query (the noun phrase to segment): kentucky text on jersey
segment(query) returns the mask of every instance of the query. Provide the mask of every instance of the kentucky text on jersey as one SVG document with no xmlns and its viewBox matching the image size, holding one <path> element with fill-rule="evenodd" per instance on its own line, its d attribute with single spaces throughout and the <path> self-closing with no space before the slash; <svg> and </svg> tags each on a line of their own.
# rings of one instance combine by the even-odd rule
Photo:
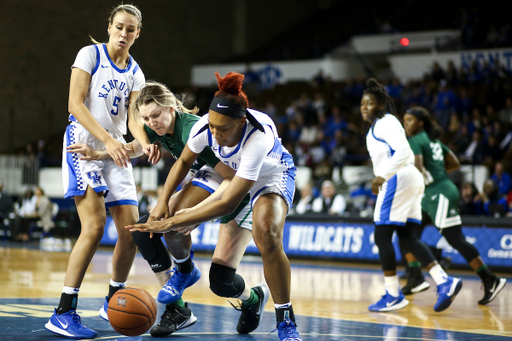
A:
<svg viewBox="0 0 512 341">
<path fill-rule="evenodd" d="M 116 89 L 123 93 L 123 94 L 126 98 L 129 94 L 130 89 L 127 87 L 125 82 L 118 82 L 120 81 L 113 79 L 115 80 L 110 80 L 105 84 L 104 84 L 100 87 L 107 93 L 102 93 L 100 89 L 98 96 L 99 97 L 107 98 L 108 94 L 112 89 Z"/>
</svg>

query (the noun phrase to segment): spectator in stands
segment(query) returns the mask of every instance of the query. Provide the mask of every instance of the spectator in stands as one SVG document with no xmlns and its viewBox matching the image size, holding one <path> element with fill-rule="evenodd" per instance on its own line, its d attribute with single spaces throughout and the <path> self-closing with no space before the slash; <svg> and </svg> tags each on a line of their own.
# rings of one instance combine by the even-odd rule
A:
<svg viewBox="0 0 512 341">
<path fill-rule="evenodd" d="M 462 87 L 461 86 L 459 90 L 458 111 L 461 113 L 470 114 L 473 110 L 473 100 L 468 95 L 466 88 Z"/>
<path fill-rule="evenodd" d="M 389 95 L 390 96 L 396 101 L 401 99 L 402 98 L 402 94 L 404 90 L 404 87 L 398 78 L 394 77 L 386 86 L 386 89 Z"/>
<path fill-rule="evenodd" d="M 301 135 L 303 124 L 302 125 L 303 120 L 301 115 L 300 115 L 295 119 L 290 120 L 287 128 L 287 132 L 284 136 L 284 139 L 288 142 L 296 143 L 299 139 Z"/>
<path fill-rule="evenodd" d="M 458 115 L 457 112 L 453 111 L 452 111 L 450 116 L 450 120 L 448 126 L 448 134 L 449 132 L 450 136 L 454 136 L 459 132 L 461 127 L 461 123 Z"/>
<path fill-rule="evenodd" d="M 304 184 L 300 190 L 300 198 L 296 205 L 294 209 L 295 213 L 300 214 L 308 213 L 312 212 L 312 204 L 314 199 L 313 190 L 312 192 L 313 187 L 311 182 L 308 182 Z"/>
<path fill-rule="evenodd" d="M 339 106 L 333 106 L 331 110 L 331 115 L 328 120 L 324 130 L 324 134 L 328 137 L 334 137 L 337 131 L 346 132 L 348 128 L 348 124 L 346 120 L 342 115 Z"/>
<path fill-rule="evenodd" d="M 491 130 L 491 133 L 486 140 L 483 145 L 483 153 L 484 159 L 482 163 L 491 169 L 495 167 L 495 162 L 503 157 L 503 152 L 500 147 L 497 139 L 495 135 L 493 135 Z"/>
<path fill-rule="evenodd" d="M 276 122 L 277 124 L 278 113 L 277 109 L 273 102 L 269 100 L 268 100 L 264 109 L 263 110 L 267 115 L 271 117 L 275 124 Z"/>
<path fill-rule="evenodd" d="M 478 193 L 478 191 L 473 183 L 463 183 L 461 191 L 461 199 L 459 205 L 459 210 L 461 215 L 478 215 L 478 209 L 474 199 Z"/>
<path fill-rule="evenodd" d="M 331 150 L 329 158 L 332 167 L 343 167 L 344 163 L 345 156 L 347 155 L 347 148 L 344 136 L 341 130 L 336 130 L 334 137 L 334 144 Z"/>
<path fill-rule="evenodd" d="M 507 124 L 511 124 L 512 122 L 512 97 L 508 96 L 505 100 L 505 107 L 502 108 L 499 113 L 498 118 L 501 123 Z"/>
<path fill-rule="evenodd" d="M 42 227 L 43 231 L 43 237 L 51 236 L 50 230 L 55 226 L 52 219 L 53 213 L 53 204 L 40 186 L 35 188 L 36 204 L 36 215 L 35 215 L 38 219 L 38 223 Z"/>
<path fill-rule="evenodd" d="M 478 84 L 482 82 L 483 78 L 483 77 L 475 61 L 473 61 L 470 66 L 466 76 L 466 81 L 470 84 Z"/>
<path fill-rule="evenodd" d="M 325 115 L 326 107 L 325 99 L 324 99 L 322 94 L 318 92 L 316 94 L 315 92 L 314 99 L 312 105 L 314 112 L 315 110 L 316 116 L 323 116 Z"/>
<path fill-rule="evenodd" d="M 323 69 L 320 68 L 316 74 L 314 76 L 312 80 L 312 86 L 314 87 L 318 87 L 322 86 L 325 82 L 325 78 L 324 76 Z"/>
<path fill-rule="evenodd" d="M 11 223 L 12 228 L 11 235 L 14 240 L 22 242 L 28 241 L 30 239 L 29 234 L 30 225 L 38 221 L 36 202 L 37 204 L 37 197 L 32 189 L 33 188 L 28 188 L 25 193 L 24 196 L 19 199 L 17 205 L 16 215 L 12 224 Z"/>
<path fill-rule="evenodd" d="M 437 61 L 434 61 L 430 74 L 431 79 L 437 82 L 439 82 L 446 79 L 445 72 Z"/>
<path fill-rule="evenodd" d="M 473 132 L 471 141 L 469 145 L 461 156 L 461 161 L 467 164 L 481 164 L 484 159 L 484 145 L 482 132 L 478 129 Z"/>
<path fill-rule="evenodd" d="M 305 92 L 303 92 L 300 96 L 296 103 L 298 109 L 303 115 L 305 124 L 308 125 L 312 124 L 312 123 L 316 122 L 316 113 L 313 109 L 312 101 L 311 100 Z"/>
<path fill-rule="evenodd" d="M 483 191 L 475 196 L 475 202 L 477 206 L 477 210 L 479 214 L 483 215 L 492 216 L 503 216 L 509 211 L 508 204 L 505 197 L 499 194 L 497 185 L 493 180 L 489 179 L 485 181 Z"/>
<path fill-rule="evenodd" d="M 300 113 L 298 109 L 295 101 L 292 101 L 285 111 L 286 115 L 287 116 L 289 121 L 295 119 L 297 115 L 301 114 Z"/>
<path fill-rule="evenodd" d="M 339 215 L 343 214 L 346 208 L 346 201 L 342 194 L 336 194 L 336 190 L 333 182 L 329 180 L 324 180 L 321 187 L 321 192 L 320 196 L 314 199 L 312 206 L 312 211 L 319 213 L 327 213 L 333 215 Z"/>
<path fill-rule="evenodd" d="M 315 124 L 308 124 L 306 121 L 305 123 L 302 127 L 302 128 L 299 140 L 301 143 L 310 145 L 314 143 L 317 140 L 319 132 L 321 131 L 321 128 Z"/>
<path fill-rule="evenodd" d="M 34 191 L 32 188 L 28 188 L 25 192 L 25 193 L 22 197 L 18 199 L 18 205 L 17 215 L 24 217 L 28 217 L 36 212 L 36 204 L 37 198 L 34 193 Z"/>
<path fill-rule="evenodd" d="M 454 60 L 449 60 L 447 65 L 447 69 L 445 75 L 445 81 L 446 79 L 448 85 L 452 87 L 454 87 L 459 85 L 458 72 L 453 61 Z"/>
<path fill-rule="evenodd" d="M 39 168 L 42 168 L 47 166 L 47 157 L 45 149 L 46 144 L 44 140 L 39 140 L 37 144 L 37 156 L 39 164 Z"/>
<path fill-rule="evenodd" d="M 507 196 L 512 189 L 512 180 L 510 174 L 505 171 L 504 167 L 502 162 L 496 162 L 494 172 L 489 179 L 493 180 L 497 184 L 498 192 L 498 196 Z"/>
<path fill-rule="evenodd" d="M 13 202 L 12 198 L 8 193 L 4 191 L 4 186 L 2 181 L 0 181 L 0 226 L 3 227 L 4 225 L 4 221 L 9 218 L 9 216 L 14 210 Z"/>
<path fill-rule="evenodd" d="M 446 132 L 450 118 L 450 114 L 457 106 L 457 97 L 453 91 L 447 87 L 447 83 L 446 80 L 442 79 L 439 84 L 438 94 L 435 97 L 434 113 L 437 121 Z"/>
</svg>

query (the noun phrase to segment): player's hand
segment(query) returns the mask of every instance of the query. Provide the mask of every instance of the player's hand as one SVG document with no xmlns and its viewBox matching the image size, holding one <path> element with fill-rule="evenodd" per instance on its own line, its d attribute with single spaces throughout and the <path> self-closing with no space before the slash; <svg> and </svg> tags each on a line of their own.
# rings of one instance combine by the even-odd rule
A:
<svg viewBox="0 0 512 341">
<path fill-rule="evenodd" d="M 379 176 L 377 177 L 375 177 L 372 182 L 372 192 L 375 196 L 376 195 L 380 192 L 381 187 L 386 180 L 383 178 Z"/>
<path fill-rule="evenodd" d="M 85 161 L 97 160 L 99 159 L 95 151 L 86 144 L 84 143 L 76 143 L 66 147 L 68 153 L 73 153 L 82 154 L 82 155 L 79 160 L 87 160 Z"/>
<path fill-rule="evenodd" d="M 118 167 L 127 168 L 129 163 L 131 163 L 127 148 L 122 142 L 114 140 L 115 139 L 111 139 L 104 144 L 108 153 L 114 161 Z"/>
<path fill-rule="evenodd" d="M 168 204 L 162 201 L 158 200 L 157 204 L 155 206 L 151 211 L 149 215 L 148 222 L 157 221 L 158 221 L 169 218 L 169 209 Z"/>
<path fill-rule="evenodd" d="M 193 230 L 197 228 L 200 224 L 196 224 L 194 225 L 186 226 L 184 227 L 172 228 L 169 230 L 182 233 L 185 235 L 189 235 Z"/>
<path fill-rule="evenodd" d="M 190 208 L 185 208 L 181 209 L 175 213 L 175 217 L 176 216 L 190 212 L 194 211 L 196 209 L 195 206 Z"/>
<path fill-rule="evenodd" d="M 168 220 L 155 221 L 149 222 L 129 225 L 124 228 L 129 229 L 130 232 L 138 231 L 143 232 L 150 232 L 150 237 L 153 238 L 152 234 L 153 232 L 157 232 L 162 233 L 170 231 L 172 224 L 171 219 L 166 219 Z"/>
<path fill-rule="evenodd" d="M 161 150 L 159 146 L 155 144 L 149 144 L 143 148 L 144 153 L 148 156 L 148 161 L 153 164 L 157 164 L 159 161 L 161 157 Z"/>
</svg>

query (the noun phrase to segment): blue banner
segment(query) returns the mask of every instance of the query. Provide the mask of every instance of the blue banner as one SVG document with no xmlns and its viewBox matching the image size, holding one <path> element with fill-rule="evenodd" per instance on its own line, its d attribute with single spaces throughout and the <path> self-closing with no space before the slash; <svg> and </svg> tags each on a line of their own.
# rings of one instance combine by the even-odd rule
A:
<svg viewBox="0 0 512 341">
<path fill-rule="evenodd" d="M 379 262 L 378 248 L 374 240 L 374 224 L 362 223 L 344 223 L 286 222 L 283 233 L 283 243 L 286 254 L 290 256 L 333 258 L 366 260 Z M 512 228 L 463 227 L 463 232 L 467 240 L 478 249 L 484 262 L 491 266 L 512 266 Z M 192 232 L 192 240 L 193 248 L 197 251 L 214 251 L 218 238 L 219 222 L 209 222 L 201 225 Z M 437 229 L 432 226 L 426 226 L 421 239 L 428 244 L 443 249 L 443 255 L 452 257 L 452 264 L 468 265 L 465 260 L 456 250 L 451 247 Z M 107 245 L 114 245 L 117 239 L 117 233 L 111 217 L 108 217 L 105 232 L 100 244 Z M 396 233 L 393 237 L 397 260 L 401 260 Z M 247 249 L 248 253 L 259 253 L 257 248 L 252 239 Z"/>
</svg>

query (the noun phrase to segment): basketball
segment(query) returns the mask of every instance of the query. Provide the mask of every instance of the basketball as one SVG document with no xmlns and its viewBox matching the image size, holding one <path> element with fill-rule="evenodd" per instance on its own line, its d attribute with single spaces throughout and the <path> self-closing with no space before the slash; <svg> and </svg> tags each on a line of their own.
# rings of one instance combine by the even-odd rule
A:
<svg viewBox="0 0 512 341">
<path fill-rule="evenodd" d="M 157 313 L 157 308 L 154 299 L 149 292 L 141 288 L 135 287 L 127 287 L 116 292 L 109 301 L 108 310 L 108 317 L 111 325 L 118 333 L 128 336 L 138 336 L 148 331 L 153 325 L 155 321 Z"/>
</svg>

